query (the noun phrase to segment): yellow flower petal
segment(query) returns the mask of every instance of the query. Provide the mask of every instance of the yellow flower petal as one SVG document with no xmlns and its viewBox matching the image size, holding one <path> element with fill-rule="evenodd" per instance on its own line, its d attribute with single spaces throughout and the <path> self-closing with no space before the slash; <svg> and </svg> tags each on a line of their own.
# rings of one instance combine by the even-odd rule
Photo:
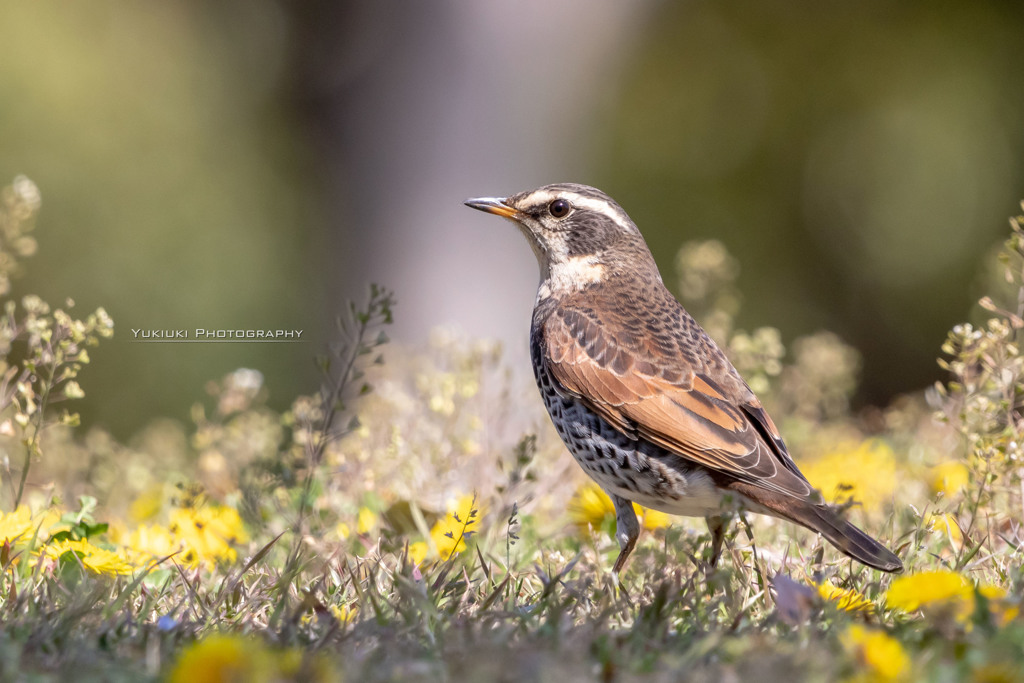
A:
<svg viewBox="0 0 1024 683">
<path fill-rule="evenodd" d="M 13 543 L 17 540 L 29 540 L 34 533 L 35 526 L 32 522 L 30 509 L 26 506 L 21 504 L 15 511 L 5 514 L 0 512 L 0 544 L 7 542 Z"/>
<path fill-rule="evenodd" d="M 646 530 L 654 530 L 670 526 L 672 522 L 671 516 L 665 513 L 655 510 L 647 508 L 642 508 L 642 527 Z"/>
<path fill-rule="evenodd" d="M 581 531 L 602 528 L 609 521 L 615 519 L 615 510 L 613 501 L 600 486 L 591 481 L 578 488 L 567 507 L 570 518 Z M 633 507 L 639 518 L 643 529 L 654 530 L 669 526 L 672 521 L 671 516 L 659 511 L 642 507 L 634 503 Z"/>
<path fill-rule="evenodd" d="M 946 497 L 956 494 L 969 483 L 969 471 L 965 464 L 959 461 L 948 461 L 931 468 L 930 486 L 933 494 L 943 493 Z"/>
<path fill-rule="evenodd" d="M 455 504 L 451 506 L 446 517 L 436 523 L 431 530 L 430 535 L 433 542 L 439 553 L 442 560 L 446 560 L 454 553 L 461 553 L 466 547 L 466 539 L 477 531 L 482 512 L 476 506 L 475 495 L 466 495 L 459 498 Z"/>
<path fill-rule="evenodd" d="M 352 621 L 357 614 L 358 608 L 343 605 L 341 606 L 331 604 L 328 608 L 331 614 L 341 623 L 348 623 Z"/>
<path fill-rule="evenodd" d="M 949 538 L 956 544 L 962 543 L 963 537 L 962 531 L 955 516 L 943 513 L 932 514 L 929 520 L 929 529 L 933 531 Z"/>
<path fill-rule="evenodd" d="M 269 652 L 253 641 L 237 636 L 215 634 L 186 648 L 172 670 L 168 679 L 170 683 L 226 683 L 234 681 L 266 681 L 270 679 L 273 662 Z"/>
<path fill-rule="evenodd" d="M 176 508 L 170 512 L 170 530 L 174 537 L 184 542 L 186 549 L 194 552 L 198 560 L 210 567 L 221 561 L 233 562 L 238 558 L 233 544 L 247 542 L 248 537 L 237 511 L 230 507 L 213 505 L 198 507 Z"/>
<path fill-rule="evenodd" d="M 376 513 L 365 507 L 361 507 L 358 512 L 357 519 L 357 533 L 361 535 L 366 534 L 376 526 L 378 517 Z"/>
<path fill-rule="evenodd" d="M 932 570 L 898 578 L 893 581 L 886 595 L 886 600 L 888 608 L 897 608 L 906 611 L 914 611 L 922 607 L 952 604 L 956 607 L 972 597 L 972 587 L 966 578 L 954 572 L 945 570 Z"/>
<path fill-rule="evenodd" d="M 910 659 L 899 642 L 881 631 L 870 629 L 855 623 L 849 627 L 842 637 L 843 645 L 852 656 L 878 680 L 887 681 L 894 681 L 906 678 L 910 671 Z"/>
<path fill-rule="evenodd" d="M 182 540 L 174 537 L 168 529 L 160 525 L 141 525 L 129 534 L 125 544 L 128 549 L 140 555 L 147 557 L 150 561 L 172 556 L 175 562 L 195 567 L 198 561 L 194 553 L 190 556 L 183 552 L 184 544 Z"/>
<path fill-rule="evenodd" d="M 893 451 L 884 441 L 869 440 L 862 443 L 846 447 L 824 455 L 807 463 L 801 463 L 801 468 L 808 479 L 823 495 L 830 502 L 844 502 L 850 499 L 862 504 L 866 510 L 876 510 L 892 499 L 897 484 L 896 463 Z"/>
<path fill-rule="evenodd" d="M 587 482 L 577 490 L 568 503 L 568 514 L 575 525 L 584 531 L 590 528 L 600 529 L 608 519 L 615 519 L 614 505 L 610 497 L 594 482 Z"/>
<path fill-rule="evenodd" d="M 427 557 L 429 550 L 428 543 L 421 541 L 409 544 L 409 557 L 414 565 L 420 565 Z"/>
<path fill-rule="evenodd" d="M 819 595 L 824 599 L 835 604 L 837 608 L 845 611 L 870 613 L 874 611 L 874 604 L 862 594 L 852 589 L 843 589 L 827 581 L 816 585 Z"/>
<path fill-rule="evenodd" d="M 126 559 L 117 553 L 98 547 L 84 539 L 75 541 L 68 540 L 50 543 L 43 547 L 41 553 L 57 561 L 67 553 L 72 552 L 79 558 L 83 566 L 88 570 L 98 574 L 110 576 L 123 575 L 131 575 L 135 569 Z"/>
</svg>

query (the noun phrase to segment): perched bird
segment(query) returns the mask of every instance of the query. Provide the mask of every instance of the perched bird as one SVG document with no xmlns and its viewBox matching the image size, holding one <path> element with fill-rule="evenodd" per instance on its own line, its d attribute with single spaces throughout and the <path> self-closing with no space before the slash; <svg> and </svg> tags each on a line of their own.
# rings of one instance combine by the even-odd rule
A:
<svg viewBox="0 0 1024 683">
<path fill-rule="evenodd" d="M 665 287 L 655 262 L 637 226 L 614 200 L 595 188 L 577 184 L 553 184 L 505 198 L 477 198 L 464 202 L 470 207 L 512 220 L 526 237 L 540 264 L 540 279 L 530 333 L 531 358 L 538 388 L 557 431 L 580 466 L 606 491 L 614 502 L 620 551 L 612 571 L 618 574 L 635 546 L 640 528 L 631 502 L 670 514 L 706 517 L 713 538 L 712 559 L 717 561 L 728 515 L 738 508 L 786 519 L 820 533 L 845 554 L 876 569 L 895 573 L 903 569 L 899 558 L 827 506 L 795 465 L 771 417 L 722 351 Z"/>
</svg>

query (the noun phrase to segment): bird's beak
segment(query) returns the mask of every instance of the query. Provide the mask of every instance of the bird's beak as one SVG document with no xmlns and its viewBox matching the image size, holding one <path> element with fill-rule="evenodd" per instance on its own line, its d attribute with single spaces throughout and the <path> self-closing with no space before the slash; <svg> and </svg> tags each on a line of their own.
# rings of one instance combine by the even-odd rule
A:
<svg viewBox="0 0 1024 683">
<path fill-rule="evenodd" d="M 465 201 L 465 205 L 475 209 L 490 213 L 504 217 L 514 219 L 518 216 L 519 212 L 515 209 L 505 204 L 505 199 L 499 198 L 482 197 Z"/>
</svg>

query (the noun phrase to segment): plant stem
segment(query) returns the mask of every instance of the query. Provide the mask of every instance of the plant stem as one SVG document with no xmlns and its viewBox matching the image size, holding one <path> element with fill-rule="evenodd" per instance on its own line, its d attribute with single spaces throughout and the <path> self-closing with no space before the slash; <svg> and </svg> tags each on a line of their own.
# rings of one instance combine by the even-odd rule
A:
<svg viewBox="0 0 1024 683">
<path fill-rule="evenodd" d="M 52 359 L 48 368 L 49 372 L 46 380 L 42 385 L 42 391 L 35 416 L 35 428 L 31 437 L 26 443 L 25 457 L 20 477 L 19 484 L 13 507 L 17 509 L 22 499 L 32 458 L 39 450 L 38 444 L 40 435 L 44 425 L 44 415 L 56 371 L 57 360 L 53 350 L 53 344 L 51 340 L 48 350 Z"/>
<path fill-rule="evenodd" d="M 344 391 L 354 376 L 358 359 L 368 347 L 366 341 L 367 330 L 376 322 L 378 308 L 386 312 L 382 320 L 386 323 L 390 321 L 387 311 L 389 295 L 386 291 L 373 288 L 364 314 L 353 311 L 354 328 L 345 351 L 342 369 L 333 383 L 328 375 L 328 387 L 321 390 L 321 412 L 323 416 L 320 428 L 314 431 L 312 422 L 306 426 L 308 437 L 306 443 L 307 469 L 302 487 L 298 513 L 293 529 L 296 540 L 285 572 L 293 571 L 298 563 L 304 523 L 309 512 L 312 489 L 316 479 L 317 469 L 322 461 L 327 444 L 332 440 L 332 432 L 338 412 L 338 405 Z"/>
</svg>

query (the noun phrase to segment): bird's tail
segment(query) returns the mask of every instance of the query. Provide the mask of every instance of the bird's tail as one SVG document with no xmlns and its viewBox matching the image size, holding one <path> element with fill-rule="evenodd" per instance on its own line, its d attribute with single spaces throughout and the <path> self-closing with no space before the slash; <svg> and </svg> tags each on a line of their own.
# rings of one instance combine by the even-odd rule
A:
<svg viewBox="0 0 1024 683">
<path fill-rule="evenodd" d="M 738 481 L 729 486 L 760 507 L 760 511 L 792 521 L 820 533 L 831 543 L 848 556 L 868 566 L 887 572 L 902 572 L 903 565 L 899 558 L 877 541 L 843 518 L 830 506 L 811 500 L 802 500 L 767 491 L 762 487 Z"/>
<path fill-rule="evenodd" d="M 879 570 L 889 572 L 900 572 L 904 569 L 901 560 L 893 553 L 859 528 L 847 521 L 831 508 L 820 504 L 808 504 L 795 509 L 791 508 L 786 511 L 789 518 L 798 523 L 820 533 L 837 548 L 850 557 L 864 564 Z"/>
</svg>

